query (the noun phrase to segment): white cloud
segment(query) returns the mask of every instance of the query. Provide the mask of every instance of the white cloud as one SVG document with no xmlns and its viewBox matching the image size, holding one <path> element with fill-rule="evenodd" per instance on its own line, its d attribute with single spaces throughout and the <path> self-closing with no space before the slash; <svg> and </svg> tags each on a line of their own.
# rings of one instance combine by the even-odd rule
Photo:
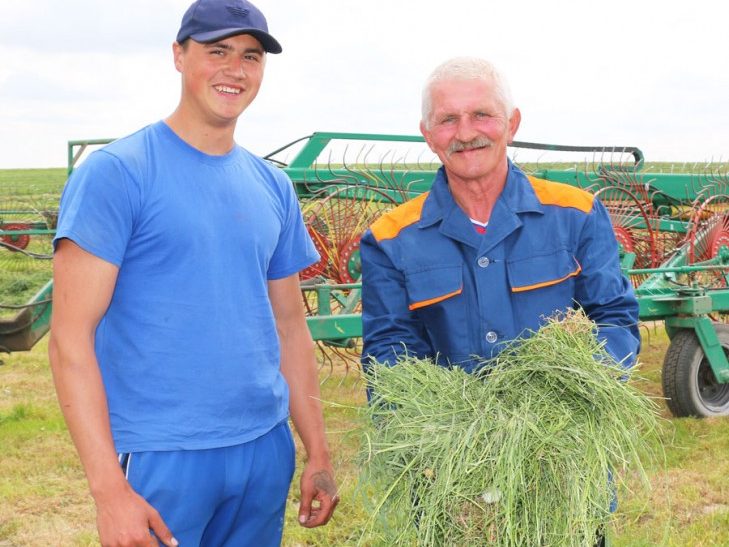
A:
<svg viewBox="0 0 729 547">
<path fill-rule="evenodd" d="M 237 139 L 256 153 L 266 153 L 293 139 L 317 131 L 417 134 L 421 82 L 438 62 L 455 55 L 479 55 L 493 60 L 508 76 L 523 117 L 519 140 L 582 145 L 633 145 L 642 148 L 648 160 L 695 161 L 729 156 L 728 55 L 721 3 L 703 0 L 654 3 L 619 0 L 610 3 L 524 0 L 501 3 L 473 0 L 430 1 L 258 0 L 268 17 L 270 29 L 284 47 L 283 55 L 270 55 L 263 90 L 239 123 Z M 66 163 L 66 140 L 120 136 L 167 115 L 175 108 L 180 82 L 172 64 L 170 47 L 188 0 L 128 0 L 122 3 L 105 0 L 4 0 L 0 34 L 0 168 L 62 166 Z"/>
</svg>

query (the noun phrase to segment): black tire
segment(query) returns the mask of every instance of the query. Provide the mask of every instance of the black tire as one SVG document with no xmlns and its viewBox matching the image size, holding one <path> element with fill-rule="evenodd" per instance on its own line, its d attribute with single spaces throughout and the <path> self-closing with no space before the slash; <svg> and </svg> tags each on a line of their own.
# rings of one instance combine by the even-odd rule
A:
<svg viewBox="0 0 729 547">
<path fill-rule="evenodd" d="M 719 384 L 704 354 L 699 341 L 694 331 L 690 329 L 681 329 L 673 338 L 664 359 L 662 374 L 663 393 L 670 411 L 675 417 L 712 417 L 729 415 L 729 383 Z M 729 355 L 729 325 L 714 323 L 719 341 L 727 355 Z"/>
</svg>

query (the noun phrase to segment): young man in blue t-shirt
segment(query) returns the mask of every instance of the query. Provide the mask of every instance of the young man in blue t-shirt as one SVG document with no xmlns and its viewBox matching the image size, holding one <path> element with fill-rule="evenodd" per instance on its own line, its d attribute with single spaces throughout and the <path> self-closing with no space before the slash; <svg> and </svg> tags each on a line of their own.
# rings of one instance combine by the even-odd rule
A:
<svg viewBox="0 0 729 547">
<path fill-rule="evenodd" d="M 299 288 L 298 272 L 319 258 L 305 229 L 292 184 L 284 174 L 234 143 L 236 120 L 256 96 L 262 80 L 267 53 L 280 53 L 281 45 L 269 34 L 264 14 L 245 0 L 196 0 L 185 14 L 173 49 L 175 67 L 183 77 L 180 103 L 172 115 L 94 153 L 73 173 L 62 196 L 54 259 L 54 309 L 49 353 L 60 403 L 96 503 L 99 535 L 102 545 L 278 545 L 281 540 L 285 503 L 295 464 L 295 450 L 288 424 L 289 412 L 306 449 L 308 460 L 301 479 L 300 523 L 309 528 L 327 523 L 338 501 L 320 407 L 316 364 Z"/>
</svg>

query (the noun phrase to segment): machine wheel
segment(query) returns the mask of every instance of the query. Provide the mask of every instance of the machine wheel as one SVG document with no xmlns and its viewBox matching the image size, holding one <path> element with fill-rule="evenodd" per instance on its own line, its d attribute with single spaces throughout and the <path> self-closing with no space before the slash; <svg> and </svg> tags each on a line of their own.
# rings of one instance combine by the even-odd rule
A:
<svg viewBox="0 0 729 547">
<path fill-rule="evenodd" d="M 28 247 L 30 240 L 30 235 L 26 234 L 7 234 L 0 237 L 0 240 L 4 243 L 6 248 L 14 252 L 25 249 Z M 2 229 L 6 231 L 21 230 L 29 230 L 31 226 L 25 223 L 10 223 L 2 225 Z"/>
<path fill-rule="evenodd" d="M 729 415 L 729 383 L 722 384 L 717 381 L 695 333 L 689 329 L 683 329 L 673 337 L 664 359 L 662 374 L 663 393 L 667 400 L 667 404 L 672 414 L 677 417 L 709 417 Z M 725 352 L 729 356 L 729 325 L 719 323 L 715 325 L 718 338 Z"/>
<path fill-rule="evenodd" d="M 353 283 L 359 279 L 361 271 L 359 264 L 359 239 L 371 223 L 398 204 L 396 200 L 383 189 L 358 185 L 333 185 L 326 196 L 309 203 L 303 216 L 322 259 L 306 271 L 306 276 L 322 275 L 337 283 Z"/>
</svg>

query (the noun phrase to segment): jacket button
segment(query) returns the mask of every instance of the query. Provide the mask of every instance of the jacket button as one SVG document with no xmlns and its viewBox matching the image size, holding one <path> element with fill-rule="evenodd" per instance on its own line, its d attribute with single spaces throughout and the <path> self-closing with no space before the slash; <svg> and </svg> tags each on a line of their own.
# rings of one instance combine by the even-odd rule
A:
<svg viewBox="0 0 729 547">
<path fill-rule="evenodd" d="M 490 262 L 489 258 L 487 257 L 480 257 L 477 262 L 480 267 L 485 268 L 489 266 Z"/>
<path fill-rule="evenodd" d="M 494 331 L 490 331 L 486 333 L 486 337 L 485 337 L 487 342 L 492 344 L 496 342 L 498 338 L 497 334 Z"/>
</svg>

